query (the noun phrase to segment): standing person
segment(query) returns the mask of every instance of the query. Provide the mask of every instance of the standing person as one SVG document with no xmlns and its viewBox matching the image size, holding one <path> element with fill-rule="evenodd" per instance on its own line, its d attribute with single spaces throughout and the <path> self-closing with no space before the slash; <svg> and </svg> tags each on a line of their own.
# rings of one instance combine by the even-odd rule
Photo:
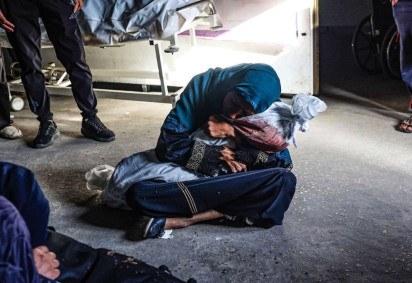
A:
<svg viewBox="0 0 412 283">
<path fill-rule="evenodd" d="M 16 139 L 22 137 L 22 133 L 19 129 L 12 125 L 13 122 L 10 117 L 10 111 L 11 109 L 10 104 L 10 100 L 5 71 L 2 49 L 0 47 L 0 137 L 7 139 Z"/>
<path fill-rule="evenodd" d="M 83 6 L 83 0 L 33 0 L 1 0 L 0 5 L 0 23 L 2 28 L 6 30 L 10 42 L 16 54 L 22 70 L 21 77 L 32 112 L 36 114 L 40 124 L 38 133 L 33 142 L 33 148 L 43 148 L 51 145 L 60 134 L 56 124 L 53 120 L 53 114 L 50 108 L 50 97 L 45 86 L 45 79 L 41 69 L 40 34 L 39 18 L 42 19 L 50 40 L 55 48 L 57 57 L 61 62 L 69 75 L 74 97 L 83 117 L 81 131 L 84 136 L 102 142 L 107 142 L 115 140 L 115 134 L 104 125 L 97 116 L 97 100 L 92 88 L 92 76 L 89 68 L 85 60 L 85 54 L 80 31 L 76 20 L 75 15 Z"/>
<path fill-rule="evenodd" d="M 391 0 L 393 8 L 393 13 L 395 21 L 400 37 L 400 58 L 401 72 L 402 78 L 406 85 L 409 93 L 411 95 L 410 106 L 410 110 L 412 110 L 412 1 L 406 0 Z M 398 130 L 408 133 L 412 133 L 412 114 L 407 120 L 401 121 L 398 126 Z"/>
</svg>

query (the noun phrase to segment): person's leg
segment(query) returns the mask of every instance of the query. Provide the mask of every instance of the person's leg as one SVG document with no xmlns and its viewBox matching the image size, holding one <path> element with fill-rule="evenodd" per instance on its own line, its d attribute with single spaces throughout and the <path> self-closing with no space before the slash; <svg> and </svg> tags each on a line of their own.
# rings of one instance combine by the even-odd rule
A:
<svg viewBox="0 0 412 283">
<path fill-rule="evenodd" d="M 397 27 L 400 37 L 400 58 L 401 72 L 402 78 L 406 85 L 412 101 L 412 1 L 400 1 L 393 6 L 393 14 Z M 412 123 L 410 131 L 412 132 Z M 412 107 L 412 105 L 409 106 Z"/>
<path fill-rule="evenodd" d="M 45 78 L 42 69 L 42 61 L 40 47 L 40 41 L 41 37 L 39 21 L 39 10 L 35 1 L 23 0 L 5 0 L 0 2 L 0 6 L 7 19 L 15 25 L 14 31 L 6 33 L 17 57 L 22 71 L 20 76 L 28 99 L 30 108 L 40 122 L 39 130 L 37 135 L 33 142 L 34 148 L 42 148 L 51 145 L 55 139 L 59 137 L 59 132 L 56 125 L 53 120 L 53 115 L 50 109 L 50 98 L 45 86 Z"/>
<path fill-rule="evenodd" d="M 43 246 L 47 238 L 47 229 L 50 209 L 49 204 L 33 174 L 30 170 L 15 164 L 0 161 L 0 194 L 9 200 L 18 210 L 25 221 L 30 232 L 32 247 Z"/>
<path fill-rule="evenodd" d="M 0 6 L 7 19 L 15 25 L 14 32 L 8 32 L 7 35 L 12 45 L 21 67 L 21 77 L 29 102 L 30 108 L 38 117 L 39 121 L 51 120 L 53 115 L 50 111 L 50 102 L 49 95 L 45 87 L 45 79 L 42 70 L 42 61 L 40 49 L 40 39 L 39 10 L 33 1 L 23 0 L 5 0 L 1 2 Z"/>
<path fill-rule="evenodd" d="M 164 230 L 173 229 L 184 228 L 199 222 L 202 222 L 215 219 L 220 218 L 224 216 L 225 215 L 221 213 L 214 210 L 210 210 L 208 211 L 196 214 L 189 218 L 185 217 L 167 218 L 165 224 Z"/>
<path fill-rule="evenodd" d="M 197 223 L 211 220 L 221 218 L 225 215 L 215 210 L 210 210 L 203 212 L 197 213 L 190 217 L 173 217 L 163 218 L 165 217 L 157 218 L 151 218 L 147 219 L 146 226 L 143 233 L 143 238 L 151 238 L 162 237 L 165 230 L 170 230 L 175 229 L 184 228 Z M 148 218 L 147 216 L 142 219 Z"/>
<path fill-rule="evenodd" d="M 69 76 L 74 97 L 83 117 L 90 117 L 96 114 L 97 99 L 92 90 L 92 76 L 89 67 L 86 63 L 82 37 L 75 17 L 73 17 L 73 7 L 70 0 L 43 0 L 38 2 L 41 17 L 45 26 L 48 36 L 54 47 L 58 59 L 64 66 Z"/>
<path fill-rule="evenodd" d="M 8 139 L 13 139 L 20 138 L 22 135 L 21 131 L 12 125 L 12 121 L 10 115 L 11 108 L 10 103 L 9 90 L 7 85 L 7 81 L 5 67 L 3 52 L 3 48 L 0 48 L 0 137 Z"/>
<path fill-rule="evenodd" d="M 10 113 L 10 102 L 8 90 L 6 84 L 2 83 L 0 83 L 0 130 L 11 124 Z"/>
<path fill-rule="evenodd" d="M 92 87 L 92 75 L 86 62 L 82 36 L 76 20 L 73 14 L 73 8 L 72 1 L 68 0 L 62 0 L 58 1 L 52 0 L 43 0 L 38 2 L 40 14 L 50 39 L 55 49 L 57 57 L 64 67 L 69 75 L 73 94 L 78 107 L 81 111 L 83 117 L 82 130 L 83 135 L 99 141 L 112 141 L 115 137 L 114 133 L 105 127 L 101 121 L 96 117 L 97 109 L 97 100 Z"/>
<path fill-rule="evenodd" d="M 19 129 L 12 125 L 13 122 L 10 117 L 10 102 L 8 89 L 7 84 L 1 83 L 0 81 L 0 136 L 1 138 L 10 139 L 16 139 L 22 137 L 22 133 Z"/>
<path fill-rule="evenodd" d="M 11 110 L 10 105 L 10 101 L 8 89 L 4 69 L 5 68 L 4 63 L 3 50 L 4 49 L 0 48 L 0 130 L 7 126 L 11 124 L 10 113 Z"/>
<path fill-rule="evenodd" d="M 184 182 L 170 183 L 164 183 L 149 181 L 142 181 L 132 186 L 126 193 L 126 200 L 129 206 L 146 215 L 159 218 L 163 217 L 170 218 L 193 217 L 199 213 L 208 212 L 214 210 L 222 214 L 239 217 L 247 217 L 251 223 L 265 227 L 281 224 L 285 213 L 289 206 L 295 190 L 296 179 L 290 171 L 277 168 L 238 173 L 229 175 Z M 186 223 L 177 224 L 175 220 L 168 224 L 178 226 Z"/>
</svg>

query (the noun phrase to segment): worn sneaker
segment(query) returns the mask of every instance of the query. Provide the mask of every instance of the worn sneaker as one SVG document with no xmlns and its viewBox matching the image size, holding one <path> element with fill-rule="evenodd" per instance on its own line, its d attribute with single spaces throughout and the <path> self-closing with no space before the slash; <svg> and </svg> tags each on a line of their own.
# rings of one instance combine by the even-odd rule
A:
<svg viewBox="0 0 412 283">
<path fill-rule="evenodd" d="M 22 137 L 22 132 L 17 128 L 11 125 L 9 125 L 0 130 L 0 137 L 7 139 L 17 139 Z"/>
<path fill-rule="evenodd" d="M 100 120 L 95 114 L 94 116 L 87 118 L 83 118 L 82 123 L 81 133 L 86 137 L 96 140 L 96 141 L 107 142 L 113 141 L 115 139 L 115 135 L 113 131 L 109 130 Z"/>
<path fill-rule="evenodd" d="M 147 239 L 148 238 L 155 238 L 160 237 L 162 236 L 164 232 L 164 228 L 166 223 L 166 218 L 150 218 L 149 221 L 148 221 L 143 234 L 143 238 Z"/>
<path fill-rule="evenodd" d="M 33 147 L 38 148 L 44 148 L 49 146 L 53 144 L 54 140 L 58 138 L 60 136 L 60 132 L 57 128 L 57 126 L 53 120 L 46 120 L 48 121 L 40 122 L 38 133 L 36 137 L 33 141 Z"/>
</svg>

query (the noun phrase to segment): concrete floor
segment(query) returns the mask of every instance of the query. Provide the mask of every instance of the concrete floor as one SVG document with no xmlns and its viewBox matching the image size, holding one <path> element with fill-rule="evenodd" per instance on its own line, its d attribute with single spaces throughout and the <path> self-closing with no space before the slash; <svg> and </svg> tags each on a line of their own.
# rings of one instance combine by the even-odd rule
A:
<svg viewBox="0 0 412 283">
<path fill-rule="evenodd" d="M 371 76 L 360 73 L 350 57 L 350 33 L 323 32 L 321 36 L 321 97 L 328 105 L 328 110 L 313 121 L 309 132 L 297 135 L 298 149 L 291 148 L 295 166 L 293 170 L 298 180 L 296 194 L 281 226 L 270 229 L 228 227 L 206 224 L 173 231 L 174 238 L 170 240 L 155 239 L 135 241 L 126 239 L 143 232 L 134 226 L 136 216 L 130 213 L 113 210 L 97 205 L 94 193 L 86 190 L 84 174 L 97 164 L 116 165 L 123 157 L 154 146 L 163 120 L 171 109 L 171 105 L 104 99 L 99 100 L 100 118 L 117 133 L 116 142 L 100 143 L 83 138 L 80 133 L 81 118 L 72 98 L 53 96 L 52 103 L 56 121 L 63 135 L 51 148 L 33 149 L 26 145 L 36 134 L 38 125 L 34 116 L 28 109 L 15 113 L 15 122 L 25 135 L 22 140 L 0 142 L 0 159 L 23 165 L 34 171 L 51 203 L 51 224 L 60 232 L 94 247 L 103 247 L 141 259 L 154 266 L 167 265 L 174 275 L 184 280 L 194 278 L 202 282 L 412 282 L 412 174 L 411 170 L 412 136 L 393 130 L 398 120 L 407 117 L 406 109 L 407 98 L 403 84 L 380 75 Z"/>
</svg>

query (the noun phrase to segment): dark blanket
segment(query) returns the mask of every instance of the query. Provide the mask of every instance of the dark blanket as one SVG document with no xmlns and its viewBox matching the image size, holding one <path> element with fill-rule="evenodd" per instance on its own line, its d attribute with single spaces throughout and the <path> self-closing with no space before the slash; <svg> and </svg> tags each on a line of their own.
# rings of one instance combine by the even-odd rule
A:
<svg viewBox="0 0 412 283">
<path fill-rule="evenodd" d="M 55 252 L 60 263 L 61 274 L 57 281 L 63 282 L 112 283 L 134 282 L 132 283 L 145 282 L 185 282 L 171 275 L 166 266 L 162 266 L 156 268 L 132 257 L 120 254 L 110 250 L 100 248 L 96 249 L 57 232 L 49 231 L 49 236 L 46 244 L 51 251 Z M 191 279 L 187 282 L 197 282 Z"/>
</svg>

